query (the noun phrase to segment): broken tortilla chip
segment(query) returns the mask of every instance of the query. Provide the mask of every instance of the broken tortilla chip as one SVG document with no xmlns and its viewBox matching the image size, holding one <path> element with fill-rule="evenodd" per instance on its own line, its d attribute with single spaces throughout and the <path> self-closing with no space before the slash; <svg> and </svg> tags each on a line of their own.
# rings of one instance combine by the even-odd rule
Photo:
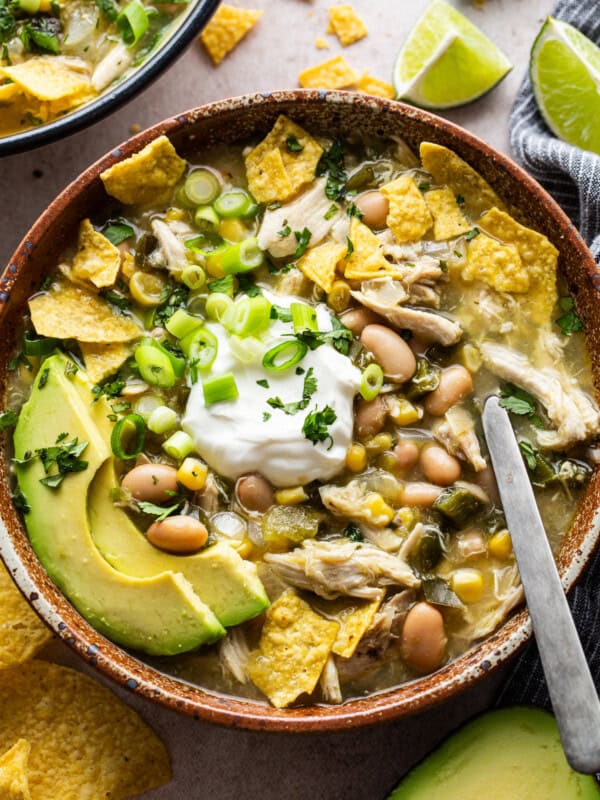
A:
<svg viewBox="0 0 600 800">
<path fill-rule="evenodd" d="M 12 102 L 20 95 L 22 95 L 22 88 L 16 83 L 13 82 L 0 85 L 0 104 Z"/>
<path fill-rule="evenodd" d="M 380 188 L 381 193 L 389 199 L 389 209 L 387 217 L 387 224 L 399 244 L 419 241 L 432 226 L 433 219 L 421 192 L 410 175 L 403 175 Z"/>
<path fill-rule="evenodd" d="M 360 92 L 375 96 L 391 99 L 395 98 L 395 91 L 393 86 L 365 72 L 360 79 L 356 88 Z"/>
<path fill-rule="evenodd" d="M 317 49 L 328 49 L 330 48 L 330 44 L 322 37 L 317 37 L 315 40 L 314 44 Z"/>
<path fill-rule="evenodd" d="M 162 743 L 141 718 L 110 691 L 82 673 L 54 664 L 35 660 L 2 673 L 0 685 L 0 741 L 7 747 L 11 747 L 24 738 L 32 745 L 28 763 L 29 786 L 33 800 L 77 800 L 103 798 L 118 800 L 131 797 L 166 783 L 172 778 L 168 756 Z"/>
<path fill-rule="evenodd" d="M 310 279 L 327 293 L 331 291 L 334 282 L 336 278 L 336 265 L 343 257 L 347 249 L 346 245 L 333 242 L 328 242 L 319 246 L 310 249 L 298 260 L 297 265 L 304 275 Z"/>
<path fill-rule="evenodd" d="M 186 161 L 180 157 L 167 137 L 163 135 L 152 141 L 137 153 L 121 162 L 115 164 L 100 175 L 108 194 L 127 205 L 137 204 L 142 205 L 154 204 L 159 205 L 168 201 L 172 190 L 186 170 Z"/>
<path fill-rule="evenodd" d="M 492 288 L 499 292 L 527 292 L 530 285 L 530 280 L 526 267 L 522 262 L 516 247 L 510 244 L 504 244 L 482 233 L 478 235 L 467 243 L 466 263 L 461 273 L 462 278 L 467 281 L 482 281 Z"/>
<path fill-rule="evenodd" d="M 301 72 L 298 77 L 298 81 L 301 87 L 306 88 L 337 89 L 346 88 L 355 85 L 359 79 L 359 75 L 346 61 L 343 56 L 339 55 L 313 67 L 307 69 Z"/>
<path fill-rule="evenodd" d="M 341 4 L 329 7 L 329 27 L 327 32 L 332 32 L 336 34 L 342 46 L 346 47 L 367 36 L 368 31 L 363 21 L 350 4 Z"/>
<path fill-rule="evenodd" d="M 92 292 L 74 284 L 57 284 L 48 292 L 36 295 L 29 300 L 29 307 L 32 321 L 37 333 L 41 335 L 61 339 L 75 339 L 81 342 L 126 342 L 138 338 L 143 333 L 136 323 L 130 318 L 117 313 L 110 304 Z"/>
<path fill-rule="evenodd" d="M 89 281 L 98 288 L 112 286 L 117 278 L 121 263 L 121 254 L 117 247 L 110 242 L 104 235 L 94 229 L 89 219 L 85 219 L 80 223 L 77 251 L 74 257 L 71 271 L 73 276 L 76 280 Z"/>
<path fill-rule="evenodd" d="M 455 196 L 450 188 L 446 187 L 427 191 L 424 195 L 424 199 L 433 218 L 433 226 L 434 238 L 437 242 L 460 236 L 469 231 L 473 227 L 465 217 Z M 462 202 L 463 197 L 459 196 Z"/>
<path fill-rule="evenodd" d="M 200 39 L 205 47 L 215 65 L 219 64 L 229 52 L 231 52 L 253 27 L 264 14 L 263 10 L 242 9 L 225 4 L 221 4 L 201 34 Z"/>
<path fill-rule="evenodd" d="M 20 86 L 25 93 L 39 100 L 55 102 L 75 99 L 86 94 L 90 91 L 89 77 L 86 73 L 76 69 L 63 59 L 52 56 L 40 56 L 12 66 L 0 67 L 0 77 L 8 77 L 16 84 Z"/>
<path fill-rule="evenodd" d="M 261 202 L 285 201 L 295 194 L 305 185 L 314 180 L 316 169 L 322 154 L 323 149 L 314 138 L 301 127 L 284 115 L 280 115 L 268 135 L 246 155 L 245 160 L 249 188 L 255 199 Z"/>
<path fill-rule="evenodd" d="M 485 211 L 495 206 L 503 209 L 505 206 L 496 193 L 483 177 L 453 151 L 440 145 L 429 142 L 422 142 L 420 146 L 420 155 L 424 169 L 432 175 L 436 184 L 448 186 L 455 196 L 462 196 L 464 200 L 464 210 L 468 215 L 477 218 Z"/>
<path fill-rule="evenodd" d="M 267 610 L 258 650 L 251 653 L 247 666 L 247 672 L 252 681 L 269 699 L 276 708 L 286 707 L 304 693 L 312 694 L 331 651 L 340 627 L 337 622 L 327 620 L 316 613 L 292 591 L 288 589 Z"/>
<path fill-rule="evenodd" d="M 0 671 L 23 663 L 35 656 L 38 651 L 51 640 L 52 634 L 29 605 L 15 585 L 5 567 L 0 563 Z"/>
<path fill-rule="evenodd" d="M 336 639 L 332 648 L 332 652 L 344 658 L 351 658 L 364 635 L 370 627 L 382 601 L 382 597 L 369 601 L 364 601 L 353 598 L 342 598 L 327 601 L 317 598 L 311 602 L 316 611 L 326 618 L 338 622 L 340 626 Z"/>
<path fill-rule="evenodd" d="M 349 236 L 353 249 L 350 255 L 346 257 L 342 263 L 344 267 L 344 276 L 350 280 L 367 280 L 373 278 L 385 276 L 396 277 L 402 277 L 402 272 L 384 257 L 382 243 L 372 231 L 355 217 L 351 220 Z"/>
<path fill-rule="evenodd" d="M 31 800 L 27 768 L 31 747 L 29 741 L 20 738 L 11 748 L 0 756 L 0 800 Z"/>
<path fill-rule="evenodd" d="M 86 371 L 90 380 L 96 384 L 115 373 L 133 352 L 133 346 L 125 343 L 90 343 L 80 342 L 80 349 L 83 357 Z"/>
</svg>

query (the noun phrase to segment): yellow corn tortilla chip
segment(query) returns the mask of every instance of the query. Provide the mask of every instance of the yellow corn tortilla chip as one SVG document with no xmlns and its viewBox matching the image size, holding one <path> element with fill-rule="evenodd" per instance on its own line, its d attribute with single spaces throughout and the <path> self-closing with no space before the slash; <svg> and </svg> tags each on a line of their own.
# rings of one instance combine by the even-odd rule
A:
<svg viewBox="0 0 600 800">
<path fill-rule="evenodd" d="M 280 114 L 269 134 L 245 156 L 245 162 L 249 187 L 255 199 L 261 202 L 285 201 L 298 192 L 301 188 L 315 179 L 315 172 L 323 150 L 317 141 L 301 127 L 285 116 Z M 290 150 L 287 145 L 290 139 L 298 143 L 302 150 Z"/>
<path fill-rule="evenodd" d="M 338 622 L 340 626 L 336 639 L 332 648 L 332 652 L 347 659 L 353 655 L 359 643 L 370 626 L 382 602 L 382 598 L 370 601 L 362 601 L 355 598 L 341 598 L 331 601 L 318 598 L 311 603 L 316 611 L 326 618 Z"/>
<path fill-rule="evenodd" d="M 128 283 L 136 270 L 135 260 L 134 255 L 130 252 L 126 251 L 121 253 L 121 260 L 120 271 L 122 276 L 126 283 Z"/>
<path fill-rule="evenodd" d="M 0 671 L 18 665 L 30 659 L 45 645 L 51 640 L 52 634 L 28 604 L 15 585 L 4 566 L 0 563 Z"/>
<path fill-rule="evenodd" d="M 359 75 L 346 61 L 343 56 L 339 55 L 313 67 L 307 69 L 301 72 L 298 77 L 298 81 L 301 87 L 306 88 L 339 89 L 349 87 L 355 85 L 359 79 Z"/>
<path fill-rule="evenodd" d="M 22 88 L 16 83 L 9 83 L 0 85 L 0 104 L 11 103 L 22 95 Z"/>
<path fill-rule="evenodd" d="M 126 342 L 138 338 L 143 332 L 133 320 L 116 312 L 108 303 L 94 293 L 74 284 L 60 284 L 46 293 L 36 295 L 28 301 L 32 322 L 38 334 L 61 339 L 75 339 L 81 342 Z"/>
<path fill-rule="evenodd" d="M 232 51 L 253 27 L 263 15 L 265 11 L 238 8 L 222 3 L 199 37 L 215 65 L 219 64 L 228 53 Z"/>
<path fill-rule="evenodd" d="M 384 256 L 382 243 L 368 227 L 354 217 L 351 221 L 349 235 L 353 248 L 352 253 L 342 261 L 344 268 L 344 276 L 350 280 L 366 280 L 372 278 L 385 276 L 396 277 L 401 277 L 402 273 L 390 262 Z"/>
<path fill-rule="evenodd" d="M 322 37 L 317 37 L 314 43 L 316 48 L 321 50 L 322 49 L 328 49 L 330 48 L 330 44 Z"/>
<path fill-rule="evenodd" d="M 375 96 L 391 99 L 395 98 L 395 91 L 393 86 L 365 72 L 360 79 L 357 85 L 357 90 L 363 93 Z"/>
<path fill-rule="evenodd" d="M 461 196 L 465 199 L 464 210 L 468 215 L 477 218 L 485 211 L 495 206 L 503 209 L 505 206 L 496 193 L 483 177 L 478 174 L 471 166 L 450 149 L 430 142 L 422 142 L 420 146 L 420 155 L 424 169 L 431 174 L 437 184 L 441 186 L 447 185 L 455 196 Z"/>
<path fill-rule="evenodd" d="M 116 372 L 119 368 L 133 352 L 133 346 L 126 343 L 90 343 L 80 342 L 80 348 L 85 364 L 85 368 L 90 380 L 94 383 L 99 383 Z"/>
<path fill-rule="evenodd" d="M 29 756 L 31 748 L 30 743 L 24 739 L 19 739 L 10 749 L 0 756 L 0 800 L 31 800 L 27 769 Z"/>
<path fill-rule="evenodd" d="M 471 281 L 480 280 L 499 292 L 528 292 L 530 285 L 530 278 L 526 267 L 522 262 L 517 248 L 511 244 L 503 244 L 485 234 L 481 233 L 467 243 L 466 263 L 461 273 L 464 280 Z"/>
<path fill-rule="evenodd" d="M 479 219 L 478 227 L 504 242 L 515 246 L 528 273 L 530 286 L 526 303 L 533 321 L 537 324 L 543 324 L 550 321 L 553 309 L 558 299 L 556 283 L 556 274 L 558 258 L 558 251 L 545 235 L 522 225 L 505 212 L 495 207 Z"/>
<path fill-rule="evenodd" d="M 121 263 L 121 254 L 117 247 L 110 242 L 104 235 L 94 229 L 89 219 L 84 219 L 79 227 L 78 248 L 73 260 L 72 273 L 76 279 L 89 281 L 98 288 L 112 286 L 117 278 Z"/>
<path fill-rule="evenodd" d="M 253 682 L 269 699 L 276 708 L 286 707 L 304 693 L 312 693 L 318 681 L 339 631 L 339 623 L 325 619 L 316 613 L 292 591 L 287 590 L 267 610 L 258 650 L 251 653 L 247 667 L 248 674 Z"/>
<path fill-rule="evenodd" d="M 307 277 L 320 287 L 329 294 L 335 280 L 337 263 L 342 259 L 347 249 L 346 245 L 335 243 L 337 242 L 329 242 L 310 249 L 298 260 L 297 265 L 304 274 Z"/>
<path fill-rule="evenodd" d="M 12 66 L 0 67 L 0 77 L 8 77 L 23 89 L 25 93 L 39 100 L 52 102 L 70 100 L 90 92 L 89 78 L 86 73 L 73 68 L 63 59 L 52 56 L 40 56 Z"/>
<path fill-rule="evenodd" d="M 424 199 L 433 218 L 434 240 L 441 241 L 459 236 L 469 231 L 473 227 L 466 218 L 459 205 L 454 194 L 450 188 L 432 189 L 424 194 Z"/>
<path fill-rule="evenodd" d="M 127 205 L 164 204 L 169 198 L 172 190 L 186 170 L 186 161 L 179 157 L 175 149 L 167 137 L 163 135 L 148 144 L 139 152 L 107 169 L 100 175 L 108 194 Z"/>
<path fill-rule="evenodd" d="M 31 745 L 28 767 L 29 786 L 32 800 L 99 800 L 103 798 L 122 800 L 167 783 L 171 777 L 168 755 L 162 743 L 141 718 L 110 691 L 80 672 L 43 661 L 33 660 L 22 666 L 3 672 L 0 684 L 0 743 L 9 748 L 24 737 Z"/>
<path fill-rule="evenodd" d="M 398 243 L 416 242 L 422 238 L 432 225 L 433 219 L 421 192 L 417 187 L 413 179 L 408 175 L 403 175 L 393 181 L 381 187 L 380 191 L 389 199 L 389 211 L 387 217 L 387 224 Z"/>
<path fill-rule="evenodd" d="M 342 46 L 347 46 L 367 36 L 368 31 L 363 21 L 350 4 L 343 4 L 329 7 L 329 26 L 328 30 L 336 34 Z"/>
</svg>

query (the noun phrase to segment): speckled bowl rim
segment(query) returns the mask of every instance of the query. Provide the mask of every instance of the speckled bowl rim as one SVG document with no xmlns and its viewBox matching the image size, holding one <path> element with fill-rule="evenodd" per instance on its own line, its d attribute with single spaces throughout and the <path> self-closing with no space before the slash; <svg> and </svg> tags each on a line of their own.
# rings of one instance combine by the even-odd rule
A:
<svg viewBox="0 0 600 800">
<path fill-rule="evenodd" d="M 2 510 L 3 521 L 0 525 L 0 553 L 16 583 L 37 613 L 60 638 L 84 659 L 118 684 L 147 699 L 196 718 L 236 727 L 258 730 L 299 732 L 343 730 L 387 721 L 423 710 L 465 690 L 518 652 L 531 637 L 531 624 L 526 610 L 521 610 L 491 636 L 436 673 L 406 684 L 334 706 L 318 705 L 282 710 L 258 703 L 206 691 L 159 672 L 98 634 L 73 608 L 44 572 L 30 546 L 21 523 L 15 524 L 16 513 L 12 507 Z M 173 133 L 193 121 L 259 105 L 294 113 L 289 104 L 349 105 L 378 112 L 393 113 L 428 126 L 432 132 L 447 132 L 469 148 L 494 161 L 495 167 L 523 185 L 530 197 L 542 205 L 552 222 L 557 225 L 566 247 L 571 248 L 581 263 L 594 287 L 600 286 L 600 275 L 590 252 L 570 220 L 550 196 L 520 167 L 464 129 L 425 111 L 396 102 L 341 91 L 283 90 L 270 93 L 246 95 L 212 103 L 168 119 L 142 132 L 111 151 L 81 174 L 49 207 L 36 222 L 17 249 L 0 281 L 0 332 L 3 324 L 2 303 L 7 301 L 20 264 L 26 264 L 29 251 L 65 205 L 76 202 L 78 194 L 112 164 L 132 154 L 158 135 Z M 585 533 L 566 557 L 559 556 L 559 569 L 565 590 L 569 590 L 582 573 L 598 542 L 600 530 L 600 511 L 593 497 L 585 510 Z M 597 472 L 593 479 L 596 498 L 600 487 Z"/>
</svg>

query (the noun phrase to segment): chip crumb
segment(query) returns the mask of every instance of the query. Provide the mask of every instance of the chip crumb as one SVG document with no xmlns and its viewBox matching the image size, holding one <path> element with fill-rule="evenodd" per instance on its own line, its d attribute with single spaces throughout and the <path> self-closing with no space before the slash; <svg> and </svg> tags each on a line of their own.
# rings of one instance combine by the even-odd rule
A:
<svg viewBox="0 0 600 800">
<path fill-rule="evenodd" d="M 394 86 L 372 76 L 368 72 L 364 72 L 357 85 L 357 90 L 363 93 L 388 99 L 393 99 L 395 96 Z"/>
<path fill-rule="evenodd" d="M 322 49 L 328 49 L 330 48 L 330 44 L 322 37 L 317 37 L 314 43 L 316 48 L 321 50 Z"/>
<path fill-rule="evenodd" d="M 329 24 L 327 32 L 331 32 L 336 34 L 342 46 L 346 47 L 358 41 L 367 36 L 368 31 L 363 21 L 350 4 L 342 4 L 329 7 Z"/>
<path fill-rule="evenodd" d="M 433 219 L 421 192 L 410 175 L 403 175 L 380 188 L 381 193 L 389 199 L 389 211 L 387 217 L 387 224 L 397 242 L 401 244 L 421 240 L 432 225 Z"/>
<path fill-rule="evenodd" d="M 27 768 L 31 749 L 30 743 L 25 739 L 18 739 L 14 745 L 0 756 L 0 800 L 31 800 Z"/>
<path fill-rule="evenodd" d="M 208 52 L 214 64 L 218 65 L 237 45 L 255 25 L 264 14 L 264 10 L 245 9 L 239 8 L 222 3 L 200 35 L 200 39 Z"/>
<path fill-rule="evenodd" d="M 133 123 L 132 125 L 131 123 L 129 130 L 131 135 L 134 135 L 140 132 L 142 126 L 138 123 Z"/>
<path fill-rule="evenodd" d="M 335 242 L 326 242 L 326 243 L 310 249 L 298 260 L 297 266 L 305 275 L 328 294 L 331 290 L 336 277 L 336 267 L 346 252 L 348 246 Z"/>
<path fill-rule="evenodd" d="M 346 61 L 343 56 L 338 55 L 316 66 L 307 69 L 301 72 L 298 77 L 298 81 L 301 87 L 306 88 L 338 89 L 352 87 L 359 81 L 359 75 Z"/>
</svg>

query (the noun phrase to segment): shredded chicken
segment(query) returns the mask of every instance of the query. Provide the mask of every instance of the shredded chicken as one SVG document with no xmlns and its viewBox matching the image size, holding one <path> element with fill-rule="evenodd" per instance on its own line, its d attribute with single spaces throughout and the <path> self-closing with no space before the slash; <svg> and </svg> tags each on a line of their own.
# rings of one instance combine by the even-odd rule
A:
<svg viewBox="0 0 600 800">
<path fill-rule="evenodd" d="M 187 265 L 187 256 L 186 249 L 183 243 L 177 236 L 166 222 L 155 218 L 152 222 L 152 230 L 158 241 L 161 253 L 165 264 L 169 271 L 180 271 Z"/>
<path fill-rule="evenodd" d="M 439 308 L 441 303 L 441 298 L 439 293 L 433 287 L 420 283 L 415 283 L 410 286 L 408 296 L 408 303 L 420 306 L 427 306 L 433 308 Z"/>
<path fill-rule="evenodd" d="M 380 529 L 371 527 L 363 524 L 360 528 L 365 540 L 373 544 L 379 548 L 389 553 L 397 553 L 402 546 L 404 541 L 397 531 L 387 528 Z"/>
<path fill-rule="evenodd" d="M 450 453 L 471 463 L 477 473 L 486 468 L 487 464 L 481 453 L 480 444 L 475 429 L 475 422 L 472 416 L 464 407 L 454 406 L 447 411 L 443 420 L 434 427 L 433 431 L 435 438 L 443 444 Z"/>
<path fill-rule="evenodd" d="M 371 488 L 372 481 L 368 479 L 358 478 L 350 481 L 344 486 L 326 485 L 319 488 L 319 493 L 324 506 L 332 513 L 369 526 L 384 527 L 390 520 L 389 506 L 382 506 L 380 502 L 380 494 Z M 391 475 L 392 480 L 388 483 L 395 481 Z"/>
<path fill-rule="evenodd" d="M 541 430 L 537 431 L 537 440 L 541 447 L 552 449 L 563 449 L 576 442 L 586 440 L 600 430 L 600 412 L 592 399 L 578 387 L 576 381 L 554 367 L 535 368 L 527 357 L 503 345 L 485 341 L 480 348 L 486 366 L 502 379 L 516 384 L 532 394 L 545 408 L 549 418 L 556 427 L 555 431 Z"/>
<path fill-rule="evenodd" d="M 523 601 L 524 595 L 517 566 L 512 564 L 511 566 L 494 570 L 494 590 L 492 598 L 481 604 L 464 607 L 464 624 L 456 634 L 463 642 L 465 646 L 488 636 L 504 621 L 512 609 Z"/>
<path fill-rule="evenodd" d="M 399 552 L 399 556 L 404 560 L 408 560 L 413 551 L 419 543 L 425 531 L 425 526 L 421 523 L 417 523 L 413 528 L 406 539 L 405 539 Z"/>
<path fill-rule="evenodd" d="M 107 54 L 96 66 L 92 75 L 91 84 L 96 91 L 100 92 L 126 71 L 133 62 L 133 53 L 132 49 L 123 43 L 119 42 L 112 47 Z"/>
<path fill-rule="evenodd" d="M 476 556 L 485 554 L 487 550 L 486 543 L 483 535 L 479 530 L 473 529 L 464 531 L 457 536 L 457 548 L 462 559 L 468 559 Z"/>
<path fill-rule="evenodd" d="M 338 672 L 334 657 L 330 654 L 322 672 L 319 683 L 325 701 L 331 703 L 338 704 L 342 702 L 342 696 Z"/>
<path fill-rule="evenodd" d="M 236 627 L 229 630 L 227 636 L 222 639 L 219 648 L 219 659 L 223 670 L 231 674 L 240 683 L 245 684 L 248 679 L 246 672 L 246 666 L 250 652 L 244 632 L 241 628 Z"/>
<path fill-rule="evenodd" d="M 219 509 L 220 504 L 219 501 L 220 491 L 216 480 L 213 474 L 209 472 L 204 488 L 198 496 L 198 505 L 206 514 L 210 515 L 216 513 Z"/>
<path fill-rule="evenodd" d="M 406 562 L 371 545 L 351 542 L 306 540 L 302 546 L 283 554 L 265 554 L 265 560 L 282 580 L 295 587 L 311 591 L 327 599 L 334 599 L 340 596 L 351 596 L 374 600 L 380 596 L 382 587 L 392 585 L 416 588 L 421 583 Z"/>
</svg>

